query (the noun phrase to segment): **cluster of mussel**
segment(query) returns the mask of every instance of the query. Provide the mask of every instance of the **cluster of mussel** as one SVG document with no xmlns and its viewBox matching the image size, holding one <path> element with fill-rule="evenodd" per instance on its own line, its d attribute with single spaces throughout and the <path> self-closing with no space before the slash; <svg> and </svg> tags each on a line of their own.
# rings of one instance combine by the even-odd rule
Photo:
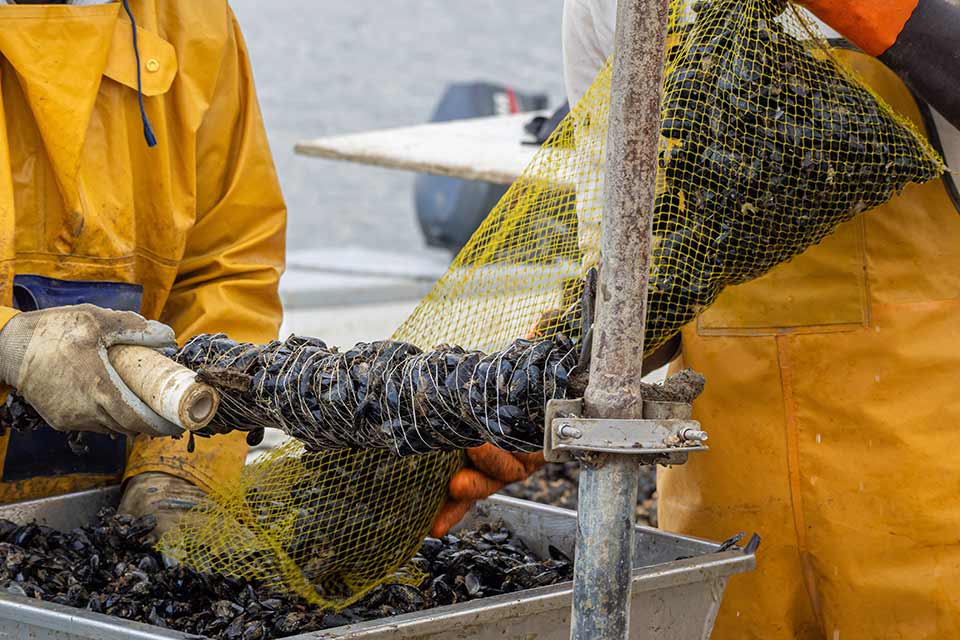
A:
<svg viewBox="0 0 960 640">
<path fill-rule="evenodd" d="M 264 640 L 416 611 L 434 606 L 568 580 L 571 572 L 570 562 L 557 552 L 553 558 L 540 560 L 503 528 L 486 527 L 454 537 L 426 540 L 412 564 L 425 575 L 418 584 L 385 584 L 374 589 L 358 603 L 338 613 L 316 609 L 302 601 L 253 582 L 198 571 L 166 561 L 148 542 L 155 522 L 152 516 L 136 519 L 104 509 L 95 524 L 64 532 L 33 524 L 19 526 L 0 519 L 0 588 L 7 593 L 48 601 L 216 639 L 241 640 Z"/>
<path fill-rule="evenodd" d="M 696 18 L 678 29 L 665 77 L 659 162 L 662 180 L 656 207 L 647 335 L 649 348 L 663 342 L 715 300 L 724 287 L 751 280 L 822 240 L 839 224 L 861 212 L 880 205 L 910 182 L 922 182 L 940 175 L 941 166 L 912 130 L 899 123 L 867 89 L 847 75 L 816 41 L 801 42 L 785 28 L 781 14 L 789 4 L 781 0 L 706 0 L 692 3 Z"/>
<path fill-rule="evenodd" d="M 287 635 L 303 630 L 306 622 L 315 628 L 335 625 L 340 619 L 324 620 L 324 613 L 313 613 L 305 606 L 282 595 L 262 592 L 253 584 L 223 576 L 199 573 L 187 567 L 169 565 L 150 545 L 150 535 L 156 522 L 152 516 L 136 519 L 104 509 L 95 524 L 64 532 L 33 524 L 19 526 L 7 521 L 0 521 L 0 586 L 6 593 L 39 599 L 213 638 L 256 640 Z"/>
<path fill-rule="evenodd" d="M 475 530 L 445 536 L 439 539 L 426 537 L 419 552 L 410 563 L 412 567 L 420 570 L 428 576 L 422 587 L 429 599 L 437 605 L 452 604 L 473 599 L 550 585 L 572 579 L 573 565 L 569 558 L 553 546 L 548 547 L 550 558 L 542 559 L 530 550 L 506 528 L 501 525 L 484 524 Z"/>
<path fill-rule="evenodd" d="M 9 427 L 19 432 L 28 432 L 47 426 L 46 422 L 33 407 L 21 396 L 14 391 L 7 393 L 6 401 L 0 405 L 0 435 Z M 89 450 L 86 440 L 87 434 L 80 431 L 67 433 L 66 440 L 67 445 L 74 454 L 80 456 L 86 454 Z"/>
<path fill-rule="evenodd" d="M 560 333 L 543 340 L 517 340 L 499 352 L 490 354 L 444 345 L 425 352 L 408 343 L 396 341 L 363 342 L 342 353 L 316 338 L 293 337 L 263 345 L 238 343 L 219 333 L 195 336 L 174 355 L 175 359 L 193 370 L 222 393 L 221 407 L 214 421 L 198 436 L 237 430 L 260 432 L 266 427 L 278 427 L 304 443 L 308 450 L 385 448 L 401 455 L 456 450 L 489 442 L 511 451 L 535 451 L 542 448 L 544 411 L 547 400 L 565 396 L 578 355 L 572 342 Z"/>
<path fill-rule="evenodd" d="M 279 428 L 304 443 L 308 450 L 386 449 L 402 456 L 440 451 L 453 451 L 490 442 L 506 450 L 533 452 L 542 448 L 544 412 L 547 400 L 566 396 L 580 355 L 565 334 L 554 331 L 548 339 L 516 340 L 505 349 L 489 355 L 444 344 L 427 353 L 408 343 L 390 340 L 359 344 L 344 353 L 329 347 L 320 339 L 296 336 L 262 345 L 235 342 L 222 334 L 197 335 L 180 349 L 166 354 L 199 373 L 200 378 L 218 389 L 223 402 L 212 424 L 190 435 L 208 436 L 238 430 L 248 432 L 248 443 L 257 445 L 268 427 Z M 36 430 L 47 423 L 15 390 L 0 408 L 0 426 L 21 431 Z M 71 434 L 70 447 L 78 454 L 84 453 L 83 433 Z"/>
</svg>

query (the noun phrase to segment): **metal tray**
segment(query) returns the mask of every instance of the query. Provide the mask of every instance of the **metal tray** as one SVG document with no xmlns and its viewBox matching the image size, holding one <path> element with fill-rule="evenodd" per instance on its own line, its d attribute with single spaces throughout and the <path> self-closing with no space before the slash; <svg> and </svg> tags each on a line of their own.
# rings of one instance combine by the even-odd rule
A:
<svg viewBox="0 0 960 640">
<path fill-rule="evenodd" d="M 719 544 L 642 527 L 636 527 L 630 637 L 642 639 L 703 640 L 709 637 L 728 577 L 754 569 L 755 557 L 737 548 L 719 553 Z M 468 638 L 507 640 L 567 640 L 573 583 L 562 584 L 473 601 L 410 614 L 294 636 L 290 640 L 349 639 L 378 640 L 385 639 L 450 640 Z M 201 639 L 195 636 L 65 606 L 0 593 L 0 638 L 126 640 Z M 535 551 L 545 555 L 549 544 L 572 556 L 575 544 L 576 512 L 511 498 L 496 496 L 477 505 L 461 526 L 470 527 L 483 522 L 501 520 Z M 33 521 L 60 529 L 69 529 L 90 522 L 101 507 L 116 504 L 120 495 L 115 487 L 2 506 L 0 517 L 18 522 Z"/>
</svg>

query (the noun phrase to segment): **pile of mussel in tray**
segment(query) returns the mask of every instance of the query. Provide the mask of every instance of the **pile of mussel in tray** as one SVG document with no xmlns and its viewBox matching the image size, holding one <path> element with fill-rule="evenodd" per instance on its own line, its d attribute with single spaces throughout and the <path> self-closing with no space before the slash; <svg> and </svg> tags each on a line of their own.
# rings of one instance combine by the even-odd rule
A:
<svg viewBox="0 0 960 640">
<path fill-rule="evenodd" d="M 572 510 L 577 510 L 580 466 L 576 461 L 564 463 L 550 463 L 524 481 L 509 485 L 500 492 L 505 495 Z M 638 496 L 635 514 L 637 524 L 649 526 L 657 526 L 656 466 L 643 466 L 638 480 Z"/>
<path fill-rule="evenodd" d="M 149 536 L 155 524 L 152 516 L 136 519 L 104 509 L 95 523 L 66 533 L 33 524 L 19 526 L 0 519 L 0 591 L 19 596 L 35 598 L 216 639 L 257 640 L 277 638 L 562 582 L 572 578 L 572 562 L 552 547 L 549 559 L 537 557 L 505 527 L 490 525 L 437 539 L 427 538 L 408 567 L 405 581 L 378 586 L 353 606 L 338 612 L 319 610 L 287 594 L 274 592 L 256 583 L 220 575 L 202 573 L 167 561 L 149 545 Z"/>
</svg>

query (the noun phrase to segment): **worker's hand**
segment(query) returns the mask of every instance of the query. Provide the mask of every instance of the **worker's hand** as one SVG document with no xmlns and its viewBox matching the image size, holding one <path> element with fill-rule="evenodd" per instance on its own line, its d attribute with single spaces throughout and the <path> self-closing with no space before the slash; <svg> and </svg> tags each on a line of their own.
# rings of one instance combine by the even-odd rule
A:
<svg viewBox="0 0 960 640">
<path fill-rule="evenodd" d="M 153 515 L 156 519 L 156 526 L 148 538 L 155 543 L 163 534 L 177 526 L 185 515 L 202 501 L 206 496 L 205 492 L 186 480 L 172 475 L 160 472 L 144 472 L 129 479 L 124 490 L 118 512 L 139 518 L 148 515 Z"/>
<path fill-rule="evenodd" d="M 550 309 L 541 313 L 533 325 L 523 337 L 527 340 L 537 340 L 544 339 L 556 332 L 556 328 L 560 323 L 563 313 L 563 309 Z"/>
<path fill-rule="evenodd" d="M 155 413 L 127 387 L 109 361 L 106 349 L 116 345 L 135 345 L 153 348 L 173 347 L 176 343 L 173 330 L 158 322 L 146 320 L 136 313 L 112 311 L 86 304 L 22 313 L 12 318 L 0 333 L 0 381 L 14 387 L 54 429 L 66 431 L 86 431 L 123 434 L 174 435 L 182 433 L 181 429 Z"/>
<path fill-rule="evenodd" d="M 916 95 L 931 106 L 953 126 L 960 128 L 960 67 L 957 63 L 956 35 L 960 30 L 960 1 L 951 0 L 796 0 L 824 22 L 865 52 L 878 58 L 904 81 Z"/>
<path fill-rule="evenodd" d="M 871 55 L 878 56 L 888 49 L 897 39 L 906 22 L 917 7 L 919 0 L 885 0 L 881 2 L 874 0 L 796 0 L 798 4 L 808 9 L 829 26 Z"/>
<path fill-rule="evenodd" d="M 467 450 L 467 465 L 450 479 L 448 499 L 435 520 L 431 530 L 431 536 L 438 537 L 444 535 L 465 516 L 475 501 L 488 497 L 505 486 L 525 479 L 544 464 L 543 454 L 539 452 L 530 454 L 516 453 L 509 453 L 490 444 L 485 444 L 479 447 Z"/>
</svg>

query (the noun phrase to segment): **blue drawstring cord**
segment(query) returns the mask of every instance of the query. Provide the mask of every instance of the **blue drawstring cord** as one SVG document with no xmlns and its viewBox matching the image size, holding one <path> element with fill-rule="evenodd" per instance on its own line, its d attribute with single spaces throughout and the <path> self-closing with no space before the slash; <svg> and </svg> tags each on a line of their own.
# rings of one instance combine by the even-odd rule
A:
<svg viewBox="0 0 960 640">
<path fill-rule="evenodd" d="M 142 88 L 141 67 L 140 56 L 137 37 L 137 28 L 134 16 L 130 8 L 128 0 L 122 0 L 122 4 L 132 24 L 132 31 L 133 45 L 137 68 L 137 82 L 138 98 L 144 134 L 148 147 L 153 147 L 157 145 L 157 140 L 153 132 L 146 113 L 144 104 Z"/>
</svg>

